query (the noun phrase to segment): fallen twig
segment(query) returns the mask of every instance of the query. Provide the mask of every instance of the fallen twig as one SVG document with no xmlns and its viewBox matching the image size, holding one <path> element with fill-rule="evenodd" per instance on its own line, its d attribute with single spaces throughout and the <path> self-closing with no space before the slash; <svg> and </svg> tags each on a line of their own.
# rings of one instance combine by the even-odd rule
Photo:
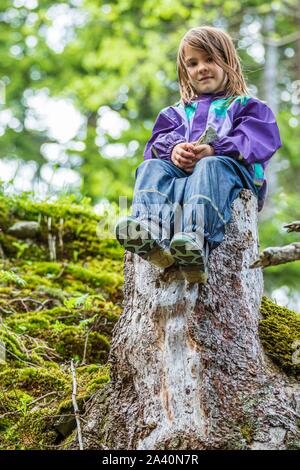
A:
<svg viewBox="0 0 300 470">
<path fill-rule="evenodd" d="M 76 422 L 78 434 L 78 438 L 79 448 L 80 450 L 84 450 L 83 445 L 81 430 L 80 418 L 79 411 L 76 398 L 77 391 L 77 387 L 76 374 L 75 367 L 72 359 L 71 361 L 71 370 L 73 382 L 72 399 L 74 411 Z"/>
<path fill-rule="evenodd" d="M 90 330 L 89 330 L 86 335 L 85 341 L 84 348 L 83 358 L 81 364 L 79 365 L 84 365 L 86 364 L 85 360 L 86 362 L 86 355 L 87 351 L 88 341 Z"/>
<path fill-rule="evenodd" d="M 5 353 L 10 355 L 15 358 L 19 361 L 23 362 L 23 363 L 32 365 L 33 367 L 37 367 L 37 365 L 28 361 L 24 360 L 15 354 L 5 348 L 5 345 L 2 345 L 0 342 L 0 349 L 1 349 L 6 352 Z"/>
<path fill-rule="evenodd" d="M 68 265 L 69 264 L 65 262 L 65 263 L 62 264 L 62 268 L 60 272 L 59 271 L 58 275 L 53 278 L 55 280 L 59 279 L 63 274 L 65 270 L 65 269 Z"/>
<path fill-rule="evenodd" d="M 37 398 L 28 404 L 27 406 L 31 406 L 32 404 L 36 403 L 41 400 L 47 397 L 48 396 L 55 394 L 59 394 L 58 393 L 57 391 L 53 391 L 49 392 L 44 395 Z"/>
<path fill-rule="evenodd" d="M 54 391 L 50 392 L 49 392 L 46 394 L 37 398 L 31 402 L 27 404 L 27 407 L 29 407 L 45 398 L 46 397 L 55 394 L 57 395 L 60 392 Z M 22 410 L 17 410 L 13 411 L 7 412 L 1 415 L 0 414 L 0 419 L 2 419 L 8 415 L 12 415 L 20 413 L 22 413 Z"/>
<path fill-rule="evenodd" d="M 27 307 L 25 302 L 29 302 L 33 303 L 38 304 L 37 310 L 36 308 L 33 312 L 37 312 L 44 308 L 44 307 L 47 303 L 52 302 L 52 299 L 47 299 L 42 302 L 38 300 L 28 297 L 24 297 L 26 298 L 15 298 L 8 301 L 6 302 L 9 304 L 17 302 L 20 302 L 28 313 L 28 307 Z"/>
</svg>

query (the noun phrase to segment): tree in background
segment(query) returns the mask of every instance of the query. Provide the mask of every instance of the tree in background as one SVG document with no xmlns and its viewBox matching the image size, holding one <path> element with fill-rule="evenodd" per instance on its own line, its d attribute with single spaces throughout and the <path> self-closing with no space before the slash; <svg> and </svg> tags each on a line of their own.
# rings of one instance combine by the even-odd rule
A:
<svg viewBox="0 0 300 470">
<path fill-rule="evenodd" d="M 120 194 L 132 198 L 135 168 L 142 160 L 143 149 L 158 111 L 179 98 L 176 73 L 176 54 L 179 40 L 186 30 L 196 25 L 209 24 L 223 28 L 231 34 L 242 61 L 244 73 L 252 92 L 276 108 L 283 146 L 275 156 L 269 179 L 274 182 L 266 209 L 261 216 L 260 234 L 261 246 L 281 245 L 297 240 L 296 234 L 287 236 L 281 228 L 284 223 L 299 219 L 299 200 L 300 162 L 298 157 L 299 125 L 300 10 L 296 0 L 270 2 L 246 1 L 240 4 L 230 1 L 163 0 L 159 2 L 154 1 L 120 0 L 116 1 L 80 0 L 50 2 L 46 0 L 2 0 L 0 13 L 1 29 L 0 33 L 1 81 L 5 91 L 5 101 L 1 106 L 0 115 L 1 151 L 2 164 L 10 168 L 11 191 L 33 190 L 34 194 L 52 195 L 58 192 L 71 192 L 89 196 L 95 204 L 104 200 L 117 202 Z M 270 268 L 265 276 L 266 288 L 269 293 L 284 285 L 286 294 L 295 306 L 299 263 Z M 56 126 L 62 131 L 70 128 L 68 132 L 54 133 L 43 119 L 43 110 L 54 108 Z"/>
</svg>

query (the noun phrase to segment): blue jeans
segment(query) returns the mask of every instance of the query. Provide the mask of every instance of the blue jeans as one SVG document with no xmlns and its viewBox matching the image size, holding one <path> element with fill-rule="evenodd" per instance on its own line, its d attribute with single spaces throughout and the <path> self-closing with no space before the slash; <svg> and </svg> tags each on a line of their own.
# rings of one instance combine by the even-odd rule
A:
<svg viewBox="0 0 300 470">
<path fill-rule="evenodd" d="M 175 233 L 182 231 L 187 232 L 195 231 L 203 234 L 208 252 L 210 252 L 224 240 L 225 227 L 231 220 L 231 205 L 243 188 L 252 190 L 258 198 L 258 192 L 248 168 L 231 157 L 223 156 L 211 156 L 199 160 L 195 166 L 192 174 L 188 173 L 179 168 L 169 161 L 157 159 L 146 160 L 139 165 L 136 171 L 136 178 L 132 208 L 132 215 L 142 220 L 151 220 L 159 224 L 161 228 L 161 239 L 171 239 Z"/>
</svg>

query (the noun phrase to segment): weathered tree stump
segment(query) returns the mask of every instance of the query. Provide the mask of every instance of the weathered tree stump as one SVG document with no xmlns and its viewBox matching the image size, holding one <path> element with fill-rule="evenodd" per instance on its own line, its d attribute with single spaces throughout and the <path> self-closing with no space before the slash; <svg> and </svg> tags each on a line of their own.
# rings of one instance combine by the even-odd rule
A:
<svg viewBox="0 0 300 470">
<path fill-rule="evenodd" d="M 261 346 L 258 333 L 259 310 L 263 289 L 262 269 L 248 269 L 258 255 L 257 201 L 250 191 L 244 189 L 233 205 L 233 218 L 227 228 L 225 240 L 209 257 L 209 276 L 207 285 L 188 284 L 184 279 L 177 279 L 178 273 L 174 268 L 164 271 L 129 253 L 125 254 L 124 312 L 115 327 L 110 356 L 112 382 L 103 392 L 96 396 L 88 413 L 84 434 L 85 448 L 131 449 L 283 449 L 295 447 L 300 437 L 297 422 L 300 417 L 300 384 L 287 376 L 268 359 Z"/>
</svg>

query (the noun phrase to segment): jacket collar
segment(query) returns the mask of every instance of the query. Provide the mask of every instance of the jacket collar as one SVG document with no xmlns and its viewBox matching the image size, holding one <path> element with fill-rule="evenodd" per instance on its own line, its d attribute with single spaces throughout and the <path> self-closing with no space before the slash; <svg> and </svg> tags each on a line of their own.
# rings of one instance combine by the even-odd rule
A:
<svg viewBox="0 0 300 470">
<path fill-rule="evenodd" d="M 216 93 L 204 93 L 198 96 L 195 100 L 195 101 L 199 101 L 207 99 L 214 99 L 216 97 L 220 97 L 224 95 L 225 93 L 225 91 L 220 91 Z"/>
<path fill-rule="evenodd" d="M 203 101 L 211 101 L 215 99 L 215 98 L 219 98 L 225 95 L 225 91 L 219 91 L 221 92 L 213 93 L 204 93 L 201 95 L 200 95 L 191 102 L 188 105 L 194 108 L 196 107 L 198 102 Z M 178 102 L 178 103 L 182 105 L 183 107 L 187 106 L 187 103 L 185 104 L 182 99 Z"/>
</svg>

